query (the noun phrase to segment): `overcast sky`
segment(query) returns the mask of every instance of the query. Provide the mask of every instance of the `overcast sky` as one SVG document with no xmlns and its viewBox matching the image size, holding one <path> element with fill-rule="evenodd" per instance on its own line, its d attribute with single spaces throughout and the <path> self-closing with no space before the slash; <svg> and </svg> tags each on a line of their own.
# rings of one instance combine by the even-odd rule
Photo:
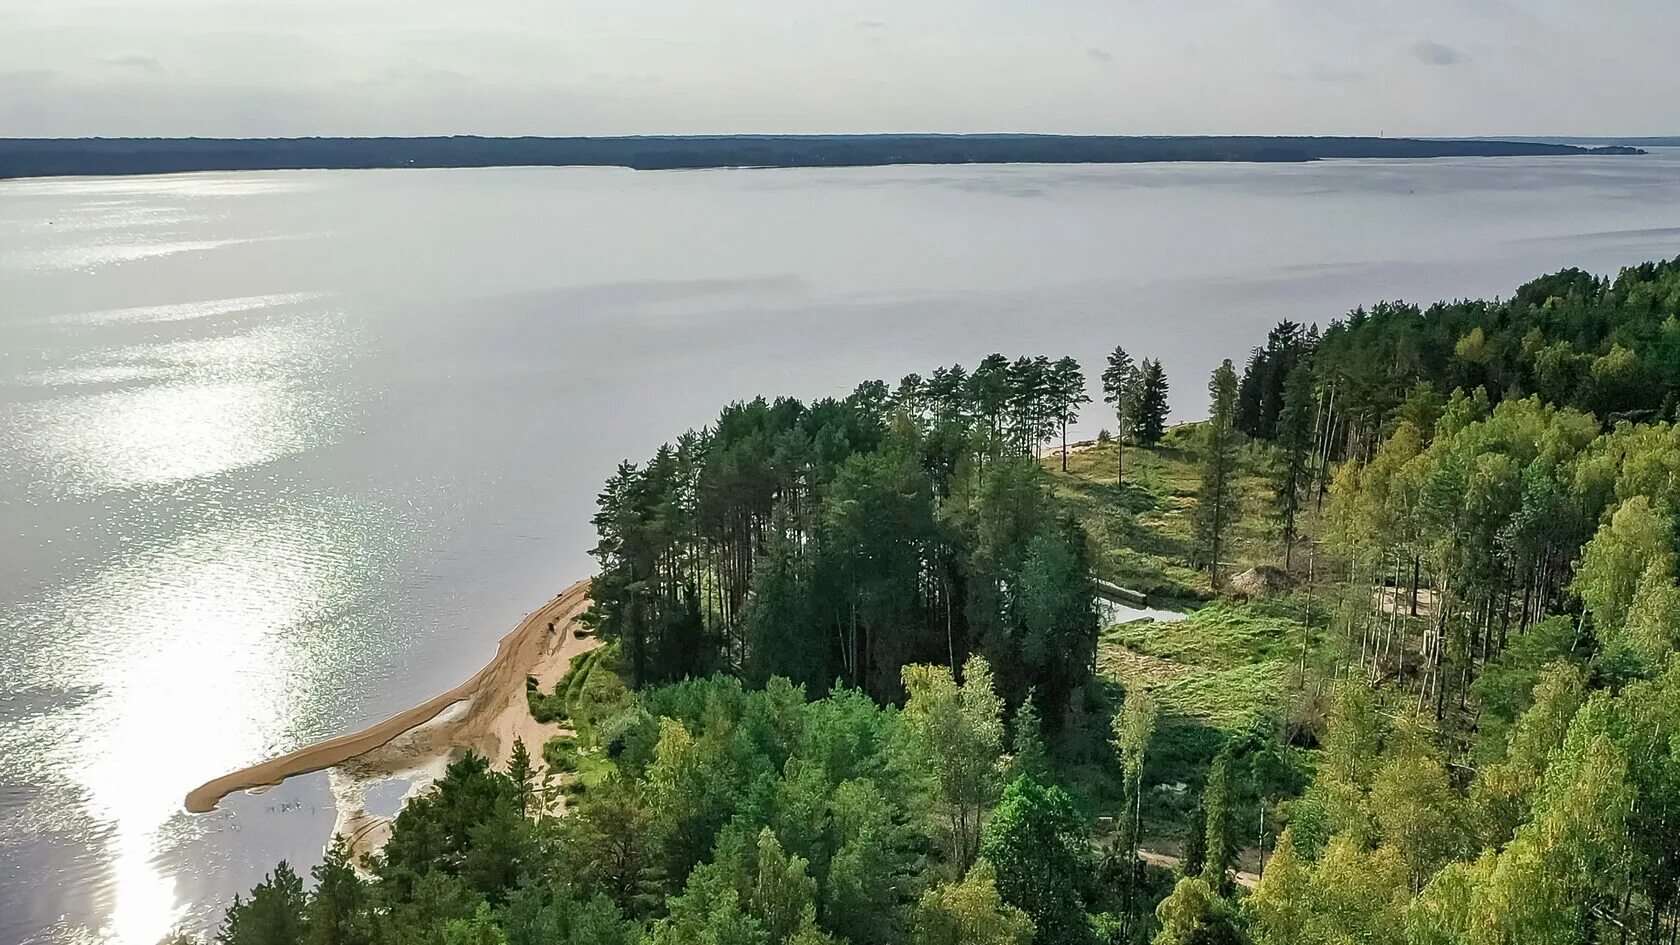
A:
<svg viewBox="0 0 1680 945">
<path fill-rule="evenodd" d="M 759 133 L 923 131 L 1027 131 L 1124 134 L 1221 133 L 1444 135 L 1503 134 L 1615 135 L 1680 133 L 1679 0 L 0 0 L 0 136 Z"/>
</svg>

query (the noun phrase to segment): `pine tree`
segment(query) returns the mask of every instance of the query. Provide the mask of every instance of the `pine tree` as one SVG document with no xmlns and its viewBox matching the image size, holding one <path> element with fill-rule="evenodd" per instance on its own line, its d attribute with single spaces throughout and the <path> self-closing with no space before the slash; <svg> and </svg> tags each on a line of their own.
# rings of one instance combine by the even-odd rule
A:
<svg viewBox="0 0 1680 945">
<path fill-rule="evenodd" d="M 298 945 L 307 934 L 307 918 L 305 912 L 308 899 L 301 879 L 285 861 L 281 861 L 273 872 L 252 889 L 250 897 L 245 899 L 236 895 L 216 936 L 217 945 Z"/>
<path fill-rule="evenodd" d="M 1062 357 L 1052 365 L 1050 376 L 1053 417 L 1059 428 L 1061 439 L 1061 466 L 1064 473 L 1068 471 L 1068 449 L 1067 432 L 1069 425 L 1077 420 L 1080 406 L 1092 402 L 1085 390 L 1085 381 L 1080 364 L 1072 357 Z"/>
<path fill-rule="evenodd" d="M 1160 360 L 1145 359 L 1140 366 L 1140 391 L 1136 424 L 1134 428 L 1135 436 L 1139 445 L 1152 446 L 1159 442 L 1165 434 L 1168 411 L 1168 398 L 1169 385 Z"/>
<path fill-rule="evenodd" d="M 1181 876 L 1194 877 L 1200 876 L 1206 864 L 1207 845 L 1206 822 L 1206 811 L 1200 799 L 1190 810 L 1185 840 L 1179 871 Z"/>
<path fill-rule="evenodd" d="M 1222 585 L 1221 558 L 1225 551 L 1230 527 L 1241 511 L 1236 490 L 1237 442 L 1238 435 L 1234 427 L 1237 380 L 1232 363 L 1227 359 L 1215 370 L 1209 383 L 1210 415 L 1203 428 L 1201 484 L 1195 515 L 1196 534 L 1210 570 L 1210 582 L 1216 590 Z"/>
<path fill-rule="evenodd" d="M 1124 347 L 1116 346 L 1108 357 L 1107 366 L 1102 375 L 1104 401 L 1114 409 L 1117 425 L 1114 439 L 1117 459 L 1117 485 L 1124 485 L 1124 444 L 1127 437 L 1133 435 L 1137 425 L 1142 392 L 1141 373 Z"/>
<path fill-rule="evenodd" d="M 311 871 L 316 886 L 306 909 L 307 931 L 303 938 L 303 945 L 368 945 L 376 940 L 369 918 L 364 911 L 368 900 L 368 888 L 352 866 L 349 840 L 340 834 L 334 838 L 322 862 Z"/>
</svg>

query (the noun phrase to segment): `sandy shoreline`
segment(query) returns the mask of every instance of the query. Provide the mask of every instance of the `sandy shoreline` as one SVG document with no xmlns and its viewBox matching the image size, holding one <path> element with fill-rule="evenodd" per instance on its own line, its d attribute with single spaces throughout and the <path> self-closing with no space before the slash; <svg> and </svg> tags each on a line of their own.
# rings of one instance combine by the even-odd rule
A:
<svg viewBox="0 0 1680 945">
<path fill-rule="evenodd" d="M 491 662 L 459 687 L 363 730 L 340 736 L 214 779 L 188 793 L 184 804 L 190 813 L 209 813 L 228 793 L 265 789 L 292 777 L 328 769 L 339 810 L 339 831 L 355 838 L 358 847 L 379 845 L 386 822 L 362 810 L 361 799 L 371 784 L 394 777 L 412 778 L 416 791 L 438 774 L 451 758 L 469 749 L 504 764 L 516 738 L 522 739 L 533 755 L 538 755 L 544 740 L 560 731 L 559 726 L 539 724 L 528 712 L 526 678 L 533 675 L 546 690 L 562 676 L 572 658 L 598 645 L 596 640 L 577 635 L 578 621 L 589 605 L 589 580 L 578 581 L 531 614 L 502 639 Z"/>
</svg>

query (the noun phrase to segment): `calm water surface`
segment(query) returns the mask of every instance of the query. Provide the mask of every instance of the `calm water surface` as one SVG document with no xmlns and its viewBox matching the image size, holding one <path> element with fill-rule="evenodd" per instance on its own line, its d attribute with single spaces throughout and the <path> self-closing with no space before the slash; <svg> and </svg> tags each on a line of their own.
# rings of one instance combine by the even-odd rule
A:
<svg viewBox="0 0 1680 945">
<path fill-rule="evenodd" d="M 1598 270 L 1680 252 L 1680 157 L 1330 163 L 1292 166 L 959 167 L 646 173 L 604 169 L 306 172 L 0 183 L 0 943 L 118 942 L 150 945 L 170 927 L 200 928 L 282 856 L 304 870 L 318 860 L 332 818 L 324 778 L 304 778 L 198 818 L 180 812 L 183 793 L 206 778 L 385 716 L 466 678 L 524 611 L 586 572 L 592 495 L 615 463 L 712 416 L 721 402 L 765 391 L 818 396 L 994 351 L 1077 355 L 1094 377 L 1112 344 L 1165 359 L 1180 416 L 1198 411 L 1217 358 L 1240 358 L 1281 317 L 1321 323 L 1361 302 L 1507 293 L 1527 277 L 1571 264 Z"/>
</svg>

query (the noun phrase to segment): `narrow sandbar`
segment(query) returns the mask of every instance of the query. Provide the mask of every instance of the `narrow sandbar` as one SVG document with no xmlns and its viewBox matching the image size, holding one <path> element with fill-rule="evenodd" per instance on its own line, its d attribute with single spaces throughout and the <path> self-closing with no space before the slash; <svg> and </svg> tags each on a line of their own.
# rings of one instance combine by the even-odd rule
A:
<svg viewBox="0 0 1680 945">
<path fill-rule="evenodd" d="M 465 751 L 477 752 L 504 763 L 515 739 L 523 739 L 534 755 L 547 737 L 559 731 L 557 726 L 539 724 L 528 712 L 526 678 L 534 675 L 545 688 L 560 678 L 572 658 L 596 646 L 596 640 L 578 635 L 579 620 L 589 605 L 590 580 L 580 580 L 528 616 L 502 640 L 492 661 L 462 685 L 361 731 L 336 737 L 219 777 L 191 791 L 184 803 L 190 813 L 209 813 L 229 793 L 272 787 L 291 777 L 341 767 L 358 779 L 370 779 L 419 769 Z"/>
</svg>

